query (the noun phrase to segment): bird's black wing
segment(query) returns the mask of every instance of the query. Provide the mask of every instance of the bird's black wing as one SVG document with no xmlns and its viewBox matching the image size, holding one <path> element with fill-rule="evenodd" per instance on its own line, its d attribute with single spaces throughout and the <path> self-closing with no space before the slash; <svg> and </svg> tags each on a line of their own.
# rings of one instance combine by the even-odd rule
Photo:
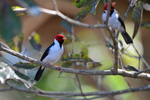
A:
<svg viewBox="0 0 150 100">
<path fill-rule="evenodd" d="M 50 49 L 55 43 L 53 42 L 45 51 L 41 58 L 41 61 L 47 56 Z"/>
<path fill-rule="evenodd" d="M 37 72 L 35 76 L 34 80 L 38 81 L 41 77 L 43 73 L 45 68 L 44 69 L 41 65 Z M 50 49 L 54 44 L 54 41 L 45 51 L 41 58 L 41 62 L 48 54 Z"/>
<path fill-rule="evenodd" d="M 122 27 L 126 30 L 125 25 L 123 21 L 119 15 L 118 19 L 120 22 Z"/>
<path fill-rule="evenodd" d="M 122 27 L 126 30 L 125 25 L 121 17 L 120 18 L 120 14 L 115 10 L 114 11 L 119 15 L 118 19 L 120 22 Z"/>
</svg>

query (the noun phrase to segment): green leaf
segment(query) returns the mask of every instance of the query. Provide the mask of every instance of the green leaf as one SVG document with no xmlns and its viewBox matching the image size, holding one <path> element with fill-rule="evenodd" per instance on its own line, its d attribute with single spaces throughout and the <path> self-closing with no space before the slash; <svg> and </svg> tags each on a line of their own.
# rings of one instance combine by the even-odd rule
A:
<svg viewBox="0 0 150 100">
<path fill-rule="evenodd" d="M 141 28 L 142 27 L 149 29 L 150 29 L 150 22 L 144 22 L 141 24 Z"/>
<path fill-rule="evenodd" d="M 29 40 L 33 48 L 38 51 L 41 51 L 42 44 L 41 46 L 40 41 L 40 35 L 34 32 L 30 35 L 32 36 L 29 36 Z"/>
<path fill-rule="evenodd" d="M 12 11 L 12 10 L 9 4 L 4 0 L 3 0 L 2 5 L 0 9 L 0 35 L 3 40 L 12 48 L 15 50 L 16 46 L 15 48 L 15 44 L 13 40 L 15 36 L 19 35 L 20 33 L 21 35 L 21 28 L 22 28 L 20 19 L 17 15 L 16 17 L 16 13 Z"/>
<path fill-rule="evenodd" d="M 76 62 L 83 61 L 81 62 L 86 61 L 92 61 L 90 58 L 86 59 L 83 58 L 81 54 L 72 54 L 68 53 L 70 54 L 66 54 L 62 57 L 62 61 L 69 61 Z"/>
<path fill-rule="evenodd" d="M 76 14 L 74 18 L 74 20 L 81 21 L 88 15 L 92 8 L 92 4 L 91 6 L 88 6 L 83 9 Z M 72 25 L 71 30 L 73 30 L 75 26 L 76 25 Z"/>
<path fill-rule="evenodd" d="M 83 66 L 89 68 L 93 67 L 91 68 L 96 67 L 102 65 L 98 62 L 96 62 L 89 58 L 88 55 L 83 56 L 80 54 L 67 54 L 62 57 L 62 61 L 65 61 L 64 65 L 62 66 L 66 67 L 64 66 L 69 67 L 73 64 L 69 62 L 75 62 L 76 64 L 76 65 L 80 66 L 78 65 Z M 68 62 L 70 63 L 65 63 Z"/>
<path fill-rule="evenodd" d="M 20 74 L 19 75 L 15 73 L 15 71 L 5 63 L 4 62 L 0 62 L 0 81 L 3 85 L 4 84 L 6 80 L 11 79 L 19 80 L 24 83 L 24 85 L 28 88 L 32 87 L 35 83 L 35 81 L 29 78 L 26 78 L 28 77 L 24 75 L 19 72 L 16 72 Z"/>
<path fill-rule="evenodd" d="M 63 20 L 62 19 L 61 24 L 71 35 L 72 33 L 72 24 L 69 23 Z M 68 38 L 67 39 L 68 41 Z"/>
<path fill-rule="evenodd" d="M 32 63 L 27 63 L 19 62 L 13 65 L 14 66 L 18 67 L 16 68 L 21 68 L 29 70 L 35 70 L 35 67 L 36 69 L 39 65 Z"/>
<path fill-rule="evenodd" d="M 86 56 L 87 55 L 88 57 L 88 50 L 87 46 L 83 46 L 82 49 L 81 54 L 82 56 Z"/>
<path fill-rule="evenodd" d="M 76 0 L 73 2 L 73 6 L 74 5 L 78 8 L 85 6 L 86 4 L 92 1 L 95 1 L 93 0 Z"/>
<path fill-rule="evenodd" d="M 22 32 L 20 35 L 19 33 L 17 46 L 18 48 L 18 52 L 21 52 L 22 51 L 22 47 L 24 36 L 24 34 Z"/>
<path fill-rule="evenodd" d="M 138 71 L 135 67 L 128 65 L 123 67 L 126 69 L 124 70 L 130 71 L 134 71 L 138 72 Z"/>
<path fill-rule="evenodd" d="M 86 7 L 80 11 L 75 15 L 74 19 L 78 21 L 81 21 L 88 15 L 92 8 L 92 5 Z"/>
<path fill-rule="evenodd" d="M 96 14 L 96 10 L 97 6 L 100 1 L 101 0 L 75 0 L 73 4 L 78 8 L 85 6 L 86 4 L 90 4 L 86 7 L 91 6 L 92 6 L 92 8 L 90 12 L 92 12 L 90 13 L 95 15 Z"/>
<path fill-rule="evenodd" d="M 25 81 L 30 81 L 34 82 L 35 81 L 31 79 L 27 76 L 23 74 L 16 70 L 14 70 L 17 75 L 22 79 L 27 80 Z"/>
<path fill-rule="evenodd" d="M 136 35 L 140 26 L 142 18 L 143 12 L 143 2 L 142 1 L 138 1 L 136 5 L 133 9 L 132 14 L 132 18 L 135 24 L 134 25 L 134 30 L 132 38 L 134 38 Z"/>
</svg>

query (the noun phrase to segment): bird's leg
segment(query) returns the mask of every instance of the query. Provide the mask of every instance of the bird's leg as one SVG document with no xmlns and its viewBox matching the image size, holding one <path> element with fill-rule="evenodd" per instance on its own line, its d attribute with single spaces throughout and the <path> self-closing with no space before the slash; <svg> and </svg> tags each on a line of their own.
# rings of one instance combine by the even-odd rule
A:
<svg viewBox="0 0 150 100">
<path fill-rule="evenodd" d="M 53 64 L 55 65 L 61 69 L 62 69 L 62 67 L 55 63 Z M 45 62 L 49 64 L 50 67 L 52 65 L 47 61 Z"/>
<path fill-rule="evenodd" d="M 57 66 L 61 69 L 63 68 L 59 65 L 55 63 L 53 64 Z"/>
</svg>

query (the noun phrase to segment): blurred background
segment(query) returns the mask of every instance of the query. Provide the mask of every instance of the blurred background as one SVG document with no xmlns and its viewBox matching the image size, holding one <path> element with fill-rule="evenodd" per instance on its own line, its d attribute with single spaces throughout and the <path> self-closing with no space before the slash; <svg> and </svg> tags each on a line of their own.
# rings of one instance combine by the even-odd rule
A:
<svg viewBox="0 0 150 100">
<path fill-rule="evenodd" d="M 46 14 L 42 14 L 41 16 L 37 18 L 26 15 L 21 16 L 23 27 L 23 32 L 25 36 L 23 44 L 23 49 L 22 53 L 29 56 L 40 60 L 41 57 L 45 49 L 52 43 L 55 36 L 60 33 L 69 34 L 68 32 L 61 24 L 62 19 L 59 17 Z M 107 30 L 103 29 L 91 29 L 77 26 L 74 30 L 74 35 L 81 41 L 76 41 L 74 47 L 74 53 L 80 53 L 82 48 L 85 44 L 88 45 L 88 53 L 90 58 L 95 61 L 101 62 L 102 66 L 97 67 L 91 69 L 96 70 L 102 70 L 111 69 L 113 66 L 113 61 L 112 57 L 113 57 L 112 51 L 107 48 L 103 33 L 107 33 Z M 41 79 L 36 84 L 37 87 L 43 90 L 50 91 L 57 91 L 61 92 L 65 91 L 76 92 L 80 92 L 77 83 L 73 74 L 69 74 L 65 73 L 60 74 L 60 72 L 54 70 L 46 69 Z M 78 75 L 81 82 L 81 86 L 84 92 L 108 91 L 112 91 L 119 90 L 128 89 L 130 88 L 124 78 L 120 76 L 96 76 Z M 133 41 L 136 47 L 140 53 L 144 57 L 146 61 L 150 64 L 150 51 L 149 53 L 150 48 L 149 44 L 150 40 L 150 30 L 144 28 L 140 28 L 136 37 Z M 36 97 L 36 95 L 15 91 L 11 91 L 7 92 L 0 92 L 0 98 L 4 100 L 21 100 L 19 99 L 26 100 L 51 100 L 50 98 L 42 97 Z M 103 99 L 96 99 L 99 100 L 149 100 L 150 94 L 149 96 L 150 91 L 143 91 L 139 92 L 133 93 L 128 93 L 111 97 L 101 98 Z M 76 14 L 83 8 L 77 8 L 72 4 L 75 0 L 56 0 L 59 10 L 64 14 L 73 19 Z M 101 17 L 103 10 L 103 3 L 101 0 L 96 10 L 96 15 L 89 14 L 82 22 L 89 24 L 103 23 Z M 29 42 L 28 38 L 34 31 L 40 35 L 41 42 L 42 48 L 41 52 L 35 51 Z M 129 57 L 125 55 L 122 55 L 123 63 L 125 65 L 131 65 L 137 68 L 140 64 L 141 71 L 145 67 L 143 63 L 137 59 Z M 115 8 L 120 14 L 123 17 L 127 9 L 129 4 L 129 0 L 113 0 L 113 2 L 116 2 Z M 128 33 L 132 36 L 134 27 L 134 23 L 131 16 L 132 12 L 132 8 L 129 12 L 125 21 L 126 28 Z M 126 78 L 126 79 L 132 87 L 136 87 L 146 85 L 144 84 L 149 84 L 149 81 L 142 80 L 130 78 Z M 49 9 L 54 9 L 51 0 L 35 0 L 41 7 Z M 64 45 L 64 54 L 72 53 L 72 43 L 68 43 Z M 150 15 L 149 11 L 145 10 L 144 9 L 143 14 L 142 22 L 146 21 L 150 21 Z M 15 57 L 8 54 L 4 53 L 5 57 L 14 63 L 15 63 L 21 60 Z M 33 78 L 37 70 L 32 71 L 28 71 L 27 74 L 29 77 Z M 133 48 L 130 46 L 127 50 L 133 55 L 138 56 Z M 62 65 L 63 63 L 60 59 L 56 64 Z M 119 41 L 124 39 L 119 34 Z M 86 69 L 86 68 L 79 66 L 76 68 L 82 69 Z M 124 47 L 128 47 L 123 40 Z"/>
</svg>

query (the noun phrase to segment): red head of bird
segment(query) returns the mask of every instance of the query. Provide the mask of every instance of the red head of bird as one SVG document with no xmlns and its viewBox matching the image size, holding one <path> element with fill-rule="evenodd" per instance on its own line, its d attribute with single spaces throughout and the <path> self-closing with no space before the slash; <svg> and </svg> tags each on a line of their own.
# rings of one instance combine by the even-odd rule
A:
<svg viewBox="0 0 150 100">
<path fill-rule="evenodd" d="M 112 2 L 111 5 L 111 12 L 113 10 L 116 3 L 117 2 Z M 108 3 L 105 4 L 103 9 L 106 10 L 107 10 Z"/>
<path fill-rule="evenodd" d="M 58 42 L 62 42 L 63 41 L 66 39 L 68 39 L 63 36 L 64 35 L 58 34 L 55 38 Z"/>
</svg>

